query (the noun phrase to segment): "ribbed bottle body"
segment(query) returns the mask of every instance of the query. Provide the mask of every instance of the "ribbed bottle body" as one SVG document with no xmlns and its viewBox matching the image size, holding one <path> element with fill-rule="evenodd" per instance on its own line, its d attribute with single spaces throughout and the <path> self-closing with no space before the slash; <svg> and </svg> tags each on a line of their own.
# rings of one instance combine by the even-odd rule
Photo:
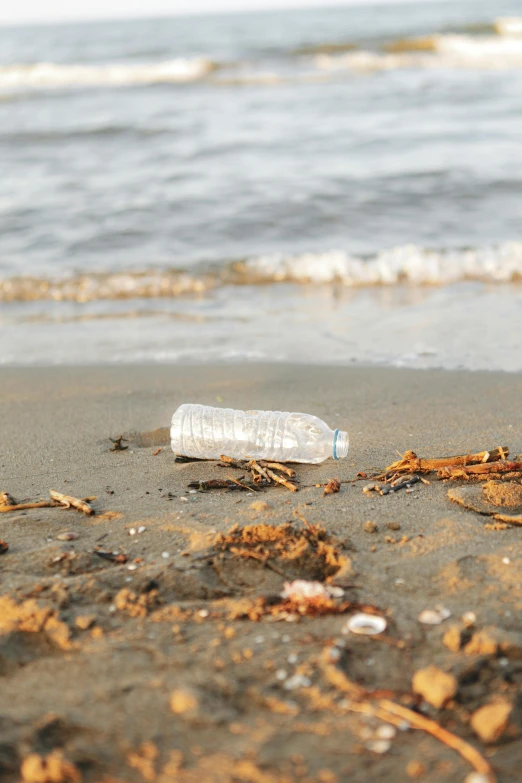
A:
<svg viewBox="0 0 522 783">
<path fill-rule="evenodd" d="M 274 411 L 243 411 L 192 404 L 181 405 L 173 416 L 171 430 L 171 443 L 173 451 L 178 454 L 209 459 L 218 459 L 222 454 L 239 459 L 247 458 L 314 463 L 318 463 L 335 454 L 336 433 L 317 417 L 306 414 Z"/>
</svg>

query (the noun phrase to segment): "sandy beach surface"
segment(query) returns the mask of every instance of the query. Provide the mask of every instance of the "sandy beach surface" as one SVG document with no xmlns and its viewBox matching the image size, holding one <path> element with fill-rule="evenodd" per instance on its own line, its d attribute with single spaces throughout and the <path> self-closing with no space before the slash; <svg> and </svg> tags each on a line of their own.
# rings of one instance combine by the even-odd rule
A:
<svg viewBox="0 0 522 783">
<path fill-rule="evenodd" d="M 262 365 L 178 366 L 1 369 L 0 384 L 1 411 L 0 488 L 20 501 L 48 498 L 49 488 L 80 498 L 94 497 L 92 518 L 73 510 L 43 508 L 0 514 L 0 536 L 10 547 L 0 558 L 0 781 L 118 781 L 250 783 L 409 781 L 452 783 L 466 780 L 473 766 L 439 737 L 375 713 L 380 698 L 416 710 L 477 749 L 494 771 L 472 781 L 519 782 L 522 754 L 519 699 L 522 676 L 522 595 L 520 527 L 499 524 L 450 502 L 447 482 L 436 481 L 388 496 L 362 493 L 364 482 L 342 483 L 340 493 L 327 496 L 314 485 L 383 468 L 409 448 L 427 458 L 509 446 L 513 456 L 522 452 L 521 421 L 522 375 L 506 374 Z M 214 462 L 176 464 L 168 440 L 169 419 L 179 403 L 191 401 L 228 407 L 311 411 L 350 433 L 351 447 L 346 461 L 296 467 L 302 489 L 294 494 L 282 487 L 253 494 L 226 491 L 188 494 L 187 482 L 224 477 Z M 344 595 L 333 602 L 343 610 L 314 617 L 277 609 L 283 581 L 299 578 L 343 586 Z M 344 625 L 361 605 L 387 620 L 386 632 L 374 637 L 343 633 Z M 441 671 L 428 673 L 427 701 L 411 692 L 414 673 L 432 664 Z M 441 606 L 452 614 L 438 624 L 421 624 L 418 613 Z M 94 553 L 95 548 L 126 555 L 126 562 L 111 561 Z M 110 439 L 123 433 L 128 450 L 112 453 Z M 279 528 L 271 541 L 266 527 Z"/>
</svg>

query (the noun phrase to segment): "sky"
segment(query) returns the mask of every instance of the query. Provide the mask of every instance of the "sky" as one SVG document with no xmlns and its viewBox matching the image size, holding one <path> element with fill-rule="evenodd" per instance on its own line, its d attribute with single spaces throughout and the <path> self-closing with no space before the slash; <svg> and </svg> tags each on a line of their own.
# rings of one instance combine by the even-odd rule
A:
<svg viewBox="0 0 522 783">
<path fill-rule="evenodd" d="M 40 0 L 17 0 L 13 3 L 0 3 L 0 24 L 66 21 L 80 21 L 84 19 L 105 18 L 117 18 L 174 15 L 193 13 L 212 13 L 232 11 L 248 11 L 262 9 L 274 9 L 341 5 L 368 4 L 377 0 L 89 0 L 48 0 L 44 3 Z M 397 0 L 378 0 L 379 2 L 394 2 Z"/>
</svg>

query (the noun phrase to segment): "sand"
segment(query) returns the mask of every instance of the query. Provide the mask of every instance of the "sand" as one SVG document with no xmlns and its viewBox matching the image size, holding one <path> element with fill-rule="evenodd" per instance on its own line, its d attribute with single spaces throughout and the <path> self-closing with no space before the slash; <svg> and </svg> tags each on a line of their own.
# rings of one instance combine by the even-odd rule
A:
<svg viewBox="0 0 522 783">
<path fill-rule="evenodd" d="M 453 750 L 422 732 L 404 730 L 383 744 L 379 720 L 350 711 L 344 690 L 348 681 L 363 691 L 381 690 L 395 701 L 417 706 L 436 721 L 475 746 L 490 760 L 501 783 L 520 780 L 522 726 L 513 710 L 508 728 L 493 743 L 485 744 L 470 725 L 472 713 L 493 701 L 515 702 L 522 680 L 520 611 L 522 604 L 520 528 L 500 526 L 449 501 L 447 484 L 438 481 L 386 497 L 362 494 L 363 483 L 342 483 L 340 493 L 326 497 L 314 484 L 384 467 L 409 448 L 424 456 L 440 456 L 509 444 L 513 456 L 521 452 L 520 423 L 522 375 L 267 365 L 186 366 L 3 369 L 0 378 L 2 421 L 0 487 L 18 500 L 46 498 L 50 488 L 79 497 L 94 496 L 95 517 L 57 508 L 0 514 L 0 536 L 10 547 L 0 558 L 0 781 L 34 780 L 233 782 L 420 780 L 440 783 L 462 781 L 473 768 Z M 188 401 L 234 407 L 309 411 L 350 432 L 351 446 L 347 460 L 297 468 L 303 488 L 295 495 L 280 487 L 252 497 L 241 492 L 187 493 L 189 480 L 223 477 L 214 463 L 175 464 L 165 429 L 176 406 Z M 373 606 L 389 623 L 382 638 L 342 634 L 350 608 L 343 614 L 283 619 L 268 612 L 258 620 L 250 619 L 256 597 L 278 595 L 285 577 L 336 581 L 331 552 L 344 564 L 338 575 L 346 593 L 341 601 Z M 236 525 L 276 525 L 293 524 L 270 566 L 219 547 L 215 537 Z M 412 696 L 412 677 L 417 670 L 432 664 L 458 679 L 457 696 L 437 709 Z M 476 613 L 475 628 L 463 633 L 464 643 L 477 631 L 497 635 L 491 651 L 476 641 L 470 653 L 443 645 L 442 636 L 453 626 L 458 637 L 465 612 Z M 293 513 L 297 508 L 310 524 L 324 526 L 325 551 L 304 540 L 305 524 Z M 441 604 L 452 615 L 438 625 L 421 625 L 418 614 Z M 94 547 L 127 555 L 126 564 L 113 563 L 93 554 Z M 128 450 L 111 453 L 109 437 L 126 436 Z M 334 670 L 323 665 L 334 643 Z M 74 541 L 59 540 L 64 531 L 79 535 Z M 377 526 L 373 534 L 364 529 L 369 520 Z"/>
</svg>

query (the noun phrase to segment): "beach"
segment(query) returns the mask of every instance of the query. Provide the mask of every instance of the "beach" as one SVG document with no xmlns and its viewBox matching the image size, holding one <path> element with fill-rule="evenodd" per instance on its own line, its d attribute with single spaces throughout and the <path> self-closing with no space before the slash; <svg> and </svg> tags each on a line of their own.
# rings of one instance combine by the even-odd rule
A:
<svg viewBox="0 0 522 783">
<path fill-rule="evenodd" d="M 0 380 L 2 418 L 1 488 L 19 501 L 45 499 L 51 489 L 79 498 L 93 498 L 94 516 L 52 507 L 0 514 L 0 536 L 10 547 L 1 557 L 0 673 L 2 677 L 0 779 L 17 782 L 25 758 L 25 780 L 37 780 L 28 755 L 53 756 L 65 781 L 259 781 L 265 783 L 304 781 L 422 780 L 427 783 L 463 781 L 474 769 L 454 749 L 425 732 L 391 725 L 381 718 L 351 710 L 354 687 L 406 704 L 415 671 L 432 664 L 455 677 L 459 689 L 443 709 L 419 702 L 422 713 L 476 748 L 493 766 L 498 783 L 518 782 L 522 751 L 517 724 L 497 741 L 483 742 L 469 723 L 477 708 L 500 699 L 517 701 L 521 678 L 518 616 L 521 600 L 519 527 L 501 525 L 450 502 L 446 491 L 455 484 L 436 480 L 385 496 L 361 491 L 366 481 L 351 482 L 359 471 L 372 475 L 412 448 L 421 457 L 439 457 L 509 445 L 512 457 L 520 452 L 520 401 L 522 378 L 519 374 L 265 364 L 4 368 Z M 214 462 L 176 463 L 168 439 L 169 418 L 180 403 L 189 401 L 228 407 L 306 411 L 350 433 L 350 450 L 345 461 L 295 466 L 301 489 L 295 494 L 280 486 L 257 493 L 219 491 L 188 493 L 187 483 L 224 476 Z M 336 582 L 335 571 L 315 548 L 307 557 L 273 560 L 274 568 L 222 548 L 232 526 L 288 524 L 299 541 L 318 524 L 328 549 L 342 565 L 338 581 L 350 606 L 341 613 L 288 618 L 252 613 L 257 598 L 281 593 L 286 578 Z M 449 647 L 441 640 L 450 627 L 464 628 L 462 616 L 474 612 L 471 635 L 488 628 L 511 641 L 503 655 Z M 386 633 L 373 637 L 342 632 L 357 606 L 366 606 L 387 621 Z M 436 625 L 422 624 L 419 613 L 442 608 L 451 614 Z M 342 482 L 339 493 L 325 496 L 322 485 L 335 477 Z M 125 555 L 125 562 L 96 556 L 94 549 Z M 111 440 L 122 434 L 127 450 L 111 452 Z"/>
</svg>

